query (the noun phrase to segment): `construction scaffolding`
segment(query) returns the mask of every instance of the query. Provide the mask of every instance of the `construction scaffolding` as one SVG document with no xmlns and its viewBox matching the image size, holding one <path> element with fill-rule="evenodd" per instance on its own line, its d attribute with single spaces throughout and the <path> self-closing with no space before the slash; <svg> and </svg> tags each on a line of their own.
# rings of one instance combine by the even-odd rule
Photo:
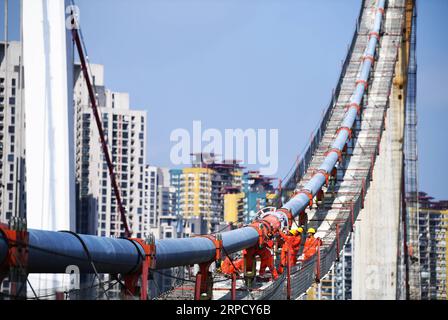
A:
<svg viewBox="0 0 448 320">
<path fill-rule="evenodd" d="M 412 24 L 408 39 L 409 47 L 409 58 L 407 80 L 404 133 L 403 151 L 404 173 L 404 189 L 402 195 L 404 198 L 404 205 L 402 209 L 405 215 L 402 224 L 404 246 L 403 250 L 407 250 L 402 255 L 399 265 L 404 266 L 402 277 L 408 286 L 407 297 L 402 292 L 399 297 L 405 299 L 421 299 L 419 251 L 419 221 L 418 184 L 418 162 L 417 139 L 417 113 L 416 102 L 417 80 L 416 42 L 417 30 L 417 17 L 416 6 L 412 8 L 408 8 L 408 14 L 412 14 Z"/>
</svg>

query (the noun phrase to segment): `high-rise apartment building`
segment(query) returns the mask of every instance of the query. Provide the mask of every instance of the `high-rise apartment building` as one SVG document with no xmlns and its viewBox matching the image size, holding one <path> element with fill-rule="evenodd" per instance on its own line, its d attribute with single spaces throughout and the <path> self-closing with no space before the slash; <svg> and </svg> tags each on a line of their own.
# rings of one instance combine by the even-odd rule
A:
<svg viewBox="0 0 448 320">
<path fill-rule="evenodd" d="M 145 168 L 145 184 L 144 207 L 144 214 L 145 220 L 144 227 L 144 234 L 147 235 L 151 233 L 157 234 L 158 222 L 157 205 L 158 207 L 158 168 L 154 166 L 146 165 Z"/>
<path fill-rule="evenodd" d="M 446 300 L 448 297 L 448 249 L 447 245 L 448 239 L 448 201 L 434 201 L 432 197 L 423 192 L 419 192 L 419 232 L 420 236 L 419 243 L 421 274 L 421 285 L 422 299 L 439 300 Z"/>
<path fill-rule="evenodd" d="M 21 46 L 20 42 L 10 41 L 12 42 L 0 42 L 0 222 L 7 223 L 13 215 L 24 216 L 25 200 L 24 182 L 24 110 L 22 100 L 23 85 L 22 70 Z"/>
<path fill-rule="evenodd" d="M 180 203 L 181 195 L 181 178 L 183 173 L 183 169 L 172 169 L 169 171 L 170 175 L 170 185 L 174 190 L 174 213 L 176 216 L 176 229 L 177 237 L 181 237 L 183 232 L 184 224 L 183 213 L 181 209 Z"/>
<path fill-rule="evenodd" d="M 173 238 L 177 238 L 176 226 L 177 228 L 177 217 L 175 213 L 174 206 L 176 201 L 175 198 L 176 197 L 175 188 L 168 186 L 159 186 L 158 197 L 159 223 L 159 234 L 161 239 Z"/>
<path fill-rule="evenodd" d="M 215 155 L 201 153 L 195 154 L 190 168 L 184 168 L 180 180 L 180 199 L 179 203 L 183 216 L 184 235 L 199 234 L 204 234 L 210 232 L 214 232 L 223 227 L 221 225 L 225 220 L 225 194 L 237 194 L 242 192 L 242 167 L 234 160 L 219 162 L 215 161 Z M 227 204 L 233 203 L 239 206 L 239 201 L 233 196 L 228 198 Z"/>
<path fill-rule="evenodd" d="M 185 168 L 181 177 L 181 193 L 180 206 L 183 213 L 183 218 L 186 220 L 184 232 L 188 235 L 195 234 L 205 234 L 207 231 L 207 226 L 206 222 L 212 219 L 216 210 L 216 209 L 212 207 L 212 181 L 214 174 L 214 170 L 207 168 L 196 167 L 192 168 Z"/>
<path fill-rule="evenodd" d="M 245 194 L 242 192 L 236 192 L 234 193 L 230 193 L 224 194 L 224 222 L 230 224 L 235 224 L 243 221 L 244 208 L 244 204 Z"/>
<path fill-rule="evenodd" d="M 92 80 L 95 89 L 106 141 L 107 141 L 129 226 L 135 237 L 142 237 L 145 223 L 144 204 L 145 199 L 146 127 L 146 111 L 129 110 L 129 94 L 113 92 L 104 87 L 104 68 L 100 65 L 91 65 Z M 107 164 L 101 148 L 98 131 L 93 116 L 89 100 L 87 88 L 79 66 L 75 66 L 75 86 L 74 90 L 76 115 L 75 119 L 76 137 L 76 171 L 78 190 L 77 231 L 83 233 L 92 233 L 102 236 L 123 236 L 124 232 L 119 212 L 108 171 Z"/>
<path fill-rule="evenodd" d="M 177 218 L 175 210 L 176 202 L 176 188 L 171 186 L 171 172 L 166 168 L 161 168 L 147 165 L 145 171 L 145 212 L 146 222 L 144 228 L 148 231 L 143 234 L 146 235 L 151 233 L 158 239 L 177 238 L 176 225 Z"/>
</svg>

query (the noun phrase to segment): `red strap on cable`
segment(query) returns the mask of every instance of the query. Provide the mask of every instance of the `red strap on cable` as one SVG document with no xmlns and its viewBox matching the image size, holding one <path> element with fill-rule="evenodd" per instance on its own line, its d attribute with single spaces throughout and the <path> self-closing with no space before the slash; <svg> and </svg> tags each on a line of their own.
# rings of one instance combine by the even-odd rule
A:
<svg viewBox="0 0 448 320">
<path fill-rule="evenodd" d="M 27 231 L 18 231 L 10 229 L 6 224 L 0 224 L 0 232 L 3 236 L 7 243 L 8 247 L 8 252 L 6 257 L 4 261 L 0 261 L 0 275 L 5 271 L 12 267 L 25 268 L 27 264 L 28 260 L 28 241 L 29 239 Z"/>
<path fill-rule="evenodd" d="M 325 156 L 327 156 L 332 152 L 336 152 L 338 154 L 338 158 L 339 162 L 342 162 L 342 154 L 341 150 L 340 150 L 336 148 L 333 148 L 331 149 L 325 153 Z"/>
<path fill-rule="evenodd" d="M 356 85 L 361 84 L 363 84 L 366 90 L 367 90 L 368 86 L 368 82 L 367 81 L 362 79 L 358 79 L 356 82 Z"/>
<path fill-rule="evenodd" d="M 213 242 L 213 245 L 214 243 L 216 249 L 215 258 L 216 261 L 221 260 L 222 256 L 222 252 L 223 244 L 222 239 L 217 239 L 216 235 L 201 235 L 197 237 L 199 237 L 206 238 Z"/>
<path fill-rule="evenodd" d="M 336 135 L 337 135 L 343 130 L 347 131 L 348 132 L 349 140 L 352 138 L 352 130 L 350 128 L 346 127 L 341 127 L 337 130 Z"/>
<path fill-rule="evenodd" d="M 300 194 L 305 194 L 309 199 L 309 206 L 312 207 L 313 203 L 313 197 L 312 193 L 309 190 L 303 189 L 301 190 L 300 190 L 294 193 L 293 196 L 294 197 Z"/>
<path fill-rule="evenodd" d="M 380 41 L 380 36 L 378 32 L 373 31 L 369 33 L 369 41 L 371 37 L 373 37 L 377 38 L 378 41 Z"/>
<path fill-rule="evenodd" d="M 329 176 L 330 176 L 328 172 L 323 169 L 319 169 L 316 174 L 319 173 L 323 175 L 324 175 L 325 179 L 325 182 L 328 187 L 329 180 Z"/>
<path fill-rule="evenodd" d="M 357 109 L 357 113 L 359 116 L 361 108 L 360 105 L 354 102 L 352 103 L 351 103 L 346 107 L 346 111 L 350 108 L 355 108 Z"/>
<path fill-rule="evenodd" d="M 140 271 L 138 271 L 134 274 L 129 275 L 125 276 L 125 282 L 127 287 L 129 287 L 131 292 L 135 294 L 135 288 L 137 284 L 139 275 L 141 279 L 140 300 L 147 300 L 148 282 L 149 269 L 153 268 L 155 267 L 155 263 L 156 247 L 154 243 L 147 244 L 144 240 L 135 238 L 128 240 L 137 242 L 143 249 L 145 253 L 144 261 L 142 262 L 142 266 Z"/>
<path fill-rule="evenodd" d="M 375 61 L 375 58 L 373 56 L 369 55 L 365 55 L 365 57 L 364 55 L 362 59 L 363 61 L 368 60 L 370 60 L 372 63 L 373 65 Z"/>
</svg>

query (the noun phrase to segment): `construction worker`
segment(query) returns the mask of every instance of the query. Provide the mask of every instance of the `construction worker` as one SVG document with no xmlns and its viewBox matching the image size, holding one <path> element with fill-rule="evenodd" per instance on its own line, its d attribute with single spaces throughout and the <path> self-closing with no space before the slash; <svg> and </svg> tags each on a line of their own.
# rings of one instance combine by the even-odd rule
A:
<svg viewBox="0 0 448 320">
<path fill-rule="evenodd" d="M 324 195 L 324 193 L 322 189 L 320 189 L 317 193 L 315 197 L 315 199 L 314 203 L 315 203 L 317 208 L 319 209 L 323 203 Z"/>
<path fill-rule="evenodd" d="M 322 244 L 322 242 L 320 238 L 315 238 L 315 236 L 316 230 L 313 228 L 309 228 L 307 232 L 307 236 L 303 252 L 303 257 L 305 261 L 311 258 L 317 251 L 318 246 Z"/>
<path fill-rule="evenodd" d="M 337 179 L 337 171 L 336 167 L 334 167 L 331 172 L 330 176 L 329 177 L 328 186 L 327 190 L 330 191 L 330 189 L 333 196 L 335 195 L 335 187 Z"/>
<path fill-rule="evenodd" d="M 221 272 L 225 274 L 231 275 L 234 273 L 240 273 L 243 271 L 244 263 L 244 259 L 240 258 L 233 261 L 228 257 L 226 257 L 226 258 L 221 264 Z"/>
<path fill-rule="evenodd" d="M 270 270 L 274 280 L 278 279 L 278 274 L 276 269 L 274 266 L 274 261 L 272 253 L 270 249 L 271 248 L 273 247 L 273 241 L 269 240 L 271 241 L 267 241 L 266 245 L 261 248 L 258 248 L 255 252 L 254 256 L 259 256 L 261 261 L 259 273 L 260 276 L 264 276 L 267 267 Z"/>
<path fill-rule="evenodd" d="M 278 271 L 280 274 L 283 273 L 283 268 L 287 266 L 294 266 L 297 262 L 297 254 L 299 250 L 301 242 L 301 235 L 304 229 L 300 227 L 295 227 L 290 230 L 288 235 L 280 231 L 280 235 L 284 242 L 281 252 L 281 262 Z M 288 261 L 288 255 L 289 257 L 289 264 Z"/>
</svg>

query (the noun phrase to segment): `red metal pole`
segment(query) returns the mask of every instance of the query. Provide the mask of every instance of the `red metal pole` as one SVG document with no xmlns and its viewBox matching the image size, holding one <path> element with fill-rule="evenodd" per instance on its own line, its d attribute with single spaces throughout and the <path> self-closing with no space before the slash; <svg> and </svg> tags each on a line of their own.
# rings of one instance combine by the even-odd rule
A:
<svg viewBox="0 0 448 320">
<path fill-rule="evenodd" d="M 111 181 L 121 218 L 125 231 L 125 237 L 131 237 L 132 233 L 129 228 L 127 222 L 125 214 L 125 210 L 123 206 L 118 185 L 114 171 L 114 168 L 110 156 L 107 144 L 105 139 L 101 121 L 98 110 L 97 102 L 91 81 L 90 80 L 89 74 L 78 30 L 76 27 L 72 29 L 72 36 L 77 48 L 81 64 L 83 75 L 85 79 L 88 91 L 93 113 L 99 133 L 102 149 L 108 168 Z"/>
<path fill-rule="evenodd" d="M 232 279 L 231 296 L 231 300 L 236 300 L 236 275 L 234 272 L 232 275 Z"/>
<path fill-rule="evenodd" d="M 200 272 L 196 275 L 195 290 L 195 300 L 200 300 L 201 294 L 201 288 L 202 276 Z"/>
<path fill-rule="evenodd" d="M 317 253 L 317 257 L 316 274 L 316 282 L 319 283 L 320 283 L 320 262 L 321 258 L 320 251 L 321 241 L 318 237 L 317 242 L 318 240 Z"/>
<path fill-rule="evenodd" d="M 147 259 L 146 258 L 142 265 L 141 283 L 140 298 L 142 300 L 147 300 L 148 279 L 149 268 L 149 264 Z"/>
</svg>

